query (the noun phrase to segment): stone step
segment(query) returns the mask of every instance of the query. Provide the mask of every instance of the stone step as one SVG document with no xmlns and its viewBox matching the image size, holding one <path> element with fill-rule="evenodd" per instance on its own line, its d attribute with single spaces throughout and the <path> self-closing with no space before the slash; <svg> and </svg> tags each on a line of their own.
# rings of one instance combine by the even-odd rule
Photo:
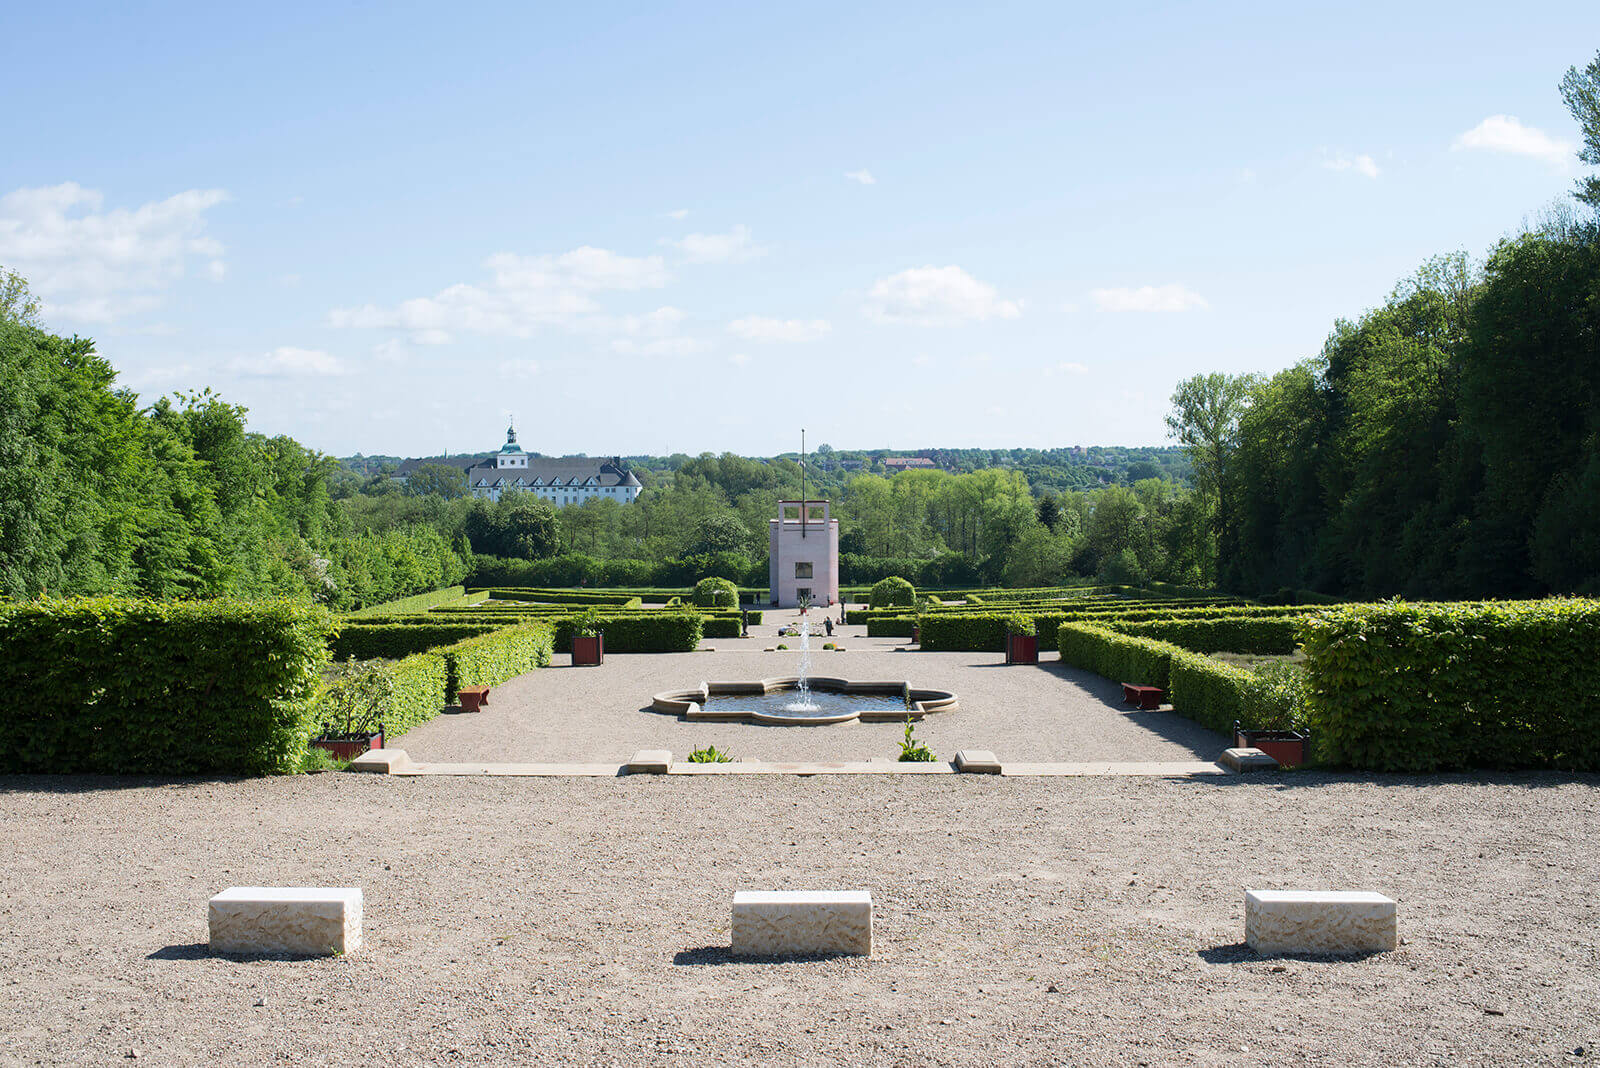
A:
<svg viewBox="0 0 1600 1068">
<path fill-rule="evenodd" d="M 731 952 L 740 956 L 837 955 L 871 955 L 872 947 L 873 906 L 870 891 L 736 891 L 732 907 Z"/>
<path fill-rule="evenodd" d="M 1379 893 L 1363 891 L 1294 890 L 1246 890 L 1246 943 L 1260 954 L 1314 953 L 1348 955 L 1389 951 L 1398 947 L 1397 902 Z"/>
<path fill-rule="evenodd" d="M 214 953 L 332 955 L 352 952 L 361 945 L 363 896 L 360 888 L 294 887 L 232 887 L 212 897 L 208 903 L 209 946 Z"/>
</svg>

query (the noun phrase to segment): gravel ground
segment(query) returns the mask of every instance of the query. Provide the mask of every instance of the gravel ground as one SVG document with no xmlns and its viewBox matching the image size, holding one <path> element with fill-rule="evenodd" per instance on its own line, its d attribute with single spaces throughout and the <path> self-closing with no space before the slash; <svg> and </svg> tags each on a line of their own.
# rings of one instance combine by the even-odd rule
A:
<svg viewBox="0 0 1600 1068">
<path fill-rule="evenodd" d="M 84 778 L 0 778 L 0 960 L 0 1064 L 129 1063 L 255 1065 L 268 1063 L 815 1064 L 1585 1064 L 1599 1054 L 1600 961 L 1594 875 L 1600 868 L 1600 777 L 1356 780 L 1308 775 L 1223 780 L 822 777 L 561 779 L 412 779 L 326 774 L 273 780 L 162 783 Z M 284 961 L 211 958 L 206 953 L 205 900 L 225 886 L 255 884 L 358 885 L 365 890 L 367 946 L 346 958 Z M 1241 946 L 1243 886 L 1375 888 L 1400 900 L 1402 948 L 1363 960 L 1259 959 Z M 878 903 L 875 957 L 775 963 L 732 961 L 727 954 L 730 896 L 740 888 L 868 888 Z"/>
<path fill-rule="evenodd" d="M 733 681 L 792 675 L 798 671 L 799 651 L 761 652 L 778 641 L 776 623 L 764 623 L 747 639 L 715 639 L 704 643 L 718 651 L 677 654 L 609 654 L 599 668 L 571 668 L 567 654 L 557 654 L 555 665 L 495 687 L 488 707 L 477 713 L 445 715 L 389 742 L 420 762 L 625 762 L 637 749 L 668 749 L 679 759 L 711 743 L 740 759 L 778 761 L 860 760 L 898 756 L 903 723 L 791 726 L 690 722 L 650 711 L 649 700 L 657 692 L 690 688 L 704 680 Z M 917 736 L 947 761 L 960 749 L 989 749 L 1005 762 L 1216 760 L 1229 740 L 1176 715 L 1131 710 L 1122 705 L 1120 687 L 1113 681 L 1060 665 L 1057 653 L 1045 652 L 1040 667 L 1004 667 L 1002 654 L 895 652 L 905 639 L 867 639 L 863 627 L 847 627 L 833 639 L 814 638 L 813 673 L 850 679 L 908 681 L 915 687 L 949 689 L 959 694 L 958 710 L 930 715 L 917 727 Z M 846 653 L 820 650 L 826 639 L 846 645 Z"/>
</svg>

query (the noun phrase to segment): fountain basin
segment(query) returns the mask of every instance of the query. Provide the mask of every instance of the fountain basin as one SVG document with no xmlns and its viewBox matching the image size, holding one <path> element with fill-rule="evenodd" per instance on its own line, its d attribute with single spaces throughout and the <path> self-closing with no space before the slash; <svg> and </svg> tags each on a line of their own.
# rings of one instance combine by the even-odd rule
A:
<svg viewBox="0 0 1600 1068">
<path fill-rule="evenodd" d="M 799 677 L 783 677 L 743 682 L 703 682 L 695 689 L 657 693 L 650 704 L 653 710 L 698 721 L 725 721 L 791 725 L 823 725 L 853 721 L 872 722 L 919 720 L 928 713 L 954 710 L 957 706 L 957 696 L 949 691 L 916 688 L 903 681 L 853 681 L 829 677 L 812 677 L 806 680 L 816 709 L 797 710 L 786 706 L 799 702 Z"/>
</svg>

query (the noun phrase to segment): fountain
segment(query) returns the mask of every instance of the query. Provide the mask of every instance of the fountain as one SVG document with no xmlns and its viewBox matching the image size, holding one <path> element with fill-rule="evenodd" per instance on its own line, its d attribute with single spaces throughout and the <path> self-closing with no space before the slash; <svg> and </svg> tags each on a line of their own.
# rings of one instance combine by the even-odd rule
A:
<svg viewBox="0 0 1600 1068">
<path fill-rule="evenodd" d="M 801 652 L 798 668 L 798 678 L 795 690 L 797 696 L 796 700 L 784 706 L 785 711 L 802 716 L 818 712 L 820 707 L 811 700 L 809 677 L 811 666 L 811 651 L 809 641 L 809 622 L 803 619 L 799 624 L 801 644 Z"/>
</svg>

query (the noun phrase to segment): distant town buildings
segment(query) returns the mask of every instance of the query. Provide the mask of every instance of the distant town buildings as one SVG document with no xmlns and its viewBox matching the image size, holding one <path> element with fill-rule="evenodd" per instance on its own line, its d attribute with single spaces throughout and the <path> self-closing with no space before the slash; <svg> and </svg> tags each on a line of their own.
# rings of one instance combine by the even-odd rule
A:
<svg viewBox="0 0 1600 1068">
<path fill-rule="evenodd" d="M 925 457 L 912 456 L 910 457 L 885 457 L 882 461 L 885 470 L 891 474 L 906 470 L 929 470 L 938 469 L 938 465 L 932 460 Z"/>
<path fill-rule="evenodd" d="M 514 427 L 508 427 L 506 444 L 496 453 L 465 468 L 465 475 L 469 491 L 475 496 L 497 501 L 506 493 L 525 492 L 562 507 L 597 499 L 612 500 L 625 504 L 635 500 L 642 488 L 638 479 L 615 457 L 608 459 L 531 457 L 518 445 Z"/>
</svg>

